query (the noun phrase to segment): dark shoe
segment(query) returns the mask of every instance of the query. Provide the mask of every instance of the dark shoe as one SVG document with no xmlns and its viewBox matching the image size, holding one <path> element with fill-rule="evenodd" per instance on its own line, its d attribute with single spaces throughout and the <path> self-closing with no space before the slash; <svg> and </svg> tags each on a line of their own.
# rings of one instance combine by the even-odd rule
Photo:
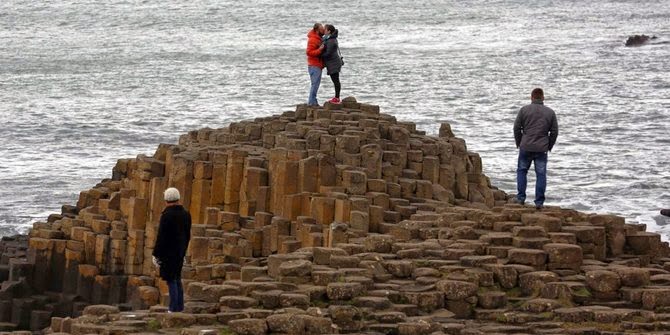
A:
<svg viewBox="0 0 670 335">
<path fill-rule="evenodd" d="M 542 205 L 535 205 L 535 209 L 537 210 L 541 210 L 545 207 Z"/>
<path fill-rule="evenodd" d="M 525 200 L 520 200 L 515 198 L 511 201 L 515 204 L 520 204 L 518 205 L 524 206 L 525 204 Z"/>
<path fill-rule="evenodd" d="M 665 216 L 670 217 L 670 209 L 662 209 L 660 212 L 660 214 Z"/>
</svg>

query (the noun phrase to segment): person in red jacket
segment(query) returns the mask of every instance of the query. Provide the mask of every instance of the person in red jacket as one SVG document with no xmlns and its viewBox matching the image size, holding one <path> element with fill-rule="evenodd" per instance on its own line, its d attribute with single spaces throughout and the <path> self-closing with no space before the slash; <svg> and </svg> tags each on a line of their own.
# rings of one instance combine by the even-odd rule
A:
<svg viewBox="0 0 670 335">
<path fill-rule="evenodd" d="M 323 25 L 319 23 L 315 23 L 313 27 L 307 35 L 308 38 L 306 51 L 308 67 L 308 72 L 310 77 L 311 83 L 310 91 L 308 101 L 308 105 L 313 106 L 318 106 L 317 95 L 321 80 L 322 72 L 324 65 L 321 55 L 323 48 L 321 37 L 324 33 L 324 29 Z"/>
</svg>

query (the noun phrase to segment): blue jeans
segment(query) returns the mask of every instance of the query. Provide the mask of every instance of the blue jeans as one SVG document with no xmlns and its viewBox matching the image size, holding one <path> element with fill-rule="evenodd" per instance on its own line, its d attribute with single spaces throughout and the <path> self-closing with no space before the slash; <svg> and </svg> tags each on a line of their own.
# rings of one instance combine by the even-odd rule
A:
<svg viewBox="0 0 670 335">
<path fill-rule="evenodd" d="M 545 200 L 546 182 L 547 161 L 548 157 L 547 152 L 530 152 L 522 150 L 519 150 L 517 173 L 517 200 L 520 202 L 524 202 L 526 198 L 527 176 L 528 171 L 532 163 L 534 163 L 536 176 L 535 199 L 535 206 L 543 206 Z"/>
<path fill-rule="evenodd" d="M 169 306 L 169 311 L 174 312 L 180 312 L 184 310 L 183 289 L 181 278 L 175 278 L 177 279 L 167 281 L 169 292 L 169 297 L 170 301 Z"/>
<path fill-rule="evenodd" d="M 308 105 L 314 106 L 318 105 L 317 96 L 318 88 L 319 90 L 322 74 L 322 69 L 318 67 L 314 66 L 308 66 L 308 72 L 310 77 L 311 83 L 310 91 L 308 101 Z"/>
</svg>

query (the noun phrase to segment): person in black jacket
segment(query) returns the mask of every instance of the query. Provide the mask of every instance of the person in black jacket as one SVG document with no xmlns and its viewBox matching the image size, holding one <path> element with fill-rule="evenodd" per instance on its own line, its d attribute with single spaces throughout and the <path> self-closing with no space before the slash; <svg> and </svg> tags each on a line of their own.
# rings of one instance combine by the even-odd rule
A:
<svg viewBox="0 0 670 335">
<path fill-rule="evenodd" d="M 153 252 L 153 258 L 154 264 L 158 266 L 160 277 L 167 282 L 169 289 L 169 295 L 170 301 L 169 312 L 178 312 L 183 311 L 184 307 L 183 296 L 183 289 L 181 281 L 181 273 L 186 253 L 190 240 L 191 218 L 190 213 L 179 203 L 180 197 L 179 191 L 175 188 L 168 188 L 164 193 L 164 199 L 166 202 L 166 206 L 161 215 L 157 238 Z"/>
<path fill-rule="evenodd" d="M 339 76 L 343 62 L 339 49 L 338 42 L 338 31 L 332 24 L 327 24 L 325 27 L 325 33 L 322 38 L 324 48 L 321 54 L 325 65 L 327 69 L 327 74 L 330 76 L 335 88 L 335 97 L 328 101 L 332 103 L 340 104 L 340 95 L 341 85 Z"/>
</svg>

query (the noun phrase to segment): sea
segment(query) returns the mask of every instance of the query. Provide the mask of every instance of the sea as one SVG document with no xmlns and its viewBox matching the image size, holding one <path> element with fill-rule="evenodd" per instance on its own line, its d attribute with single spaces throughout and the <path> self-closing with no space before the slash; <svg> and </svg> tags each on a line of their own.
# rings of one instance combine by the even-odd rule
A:
<svg viewBox="0 0 670 335">
<path fill-rule="evenodd" d="M 405 1 L 389 0 L 296 1 L 258 0 L 239 1 L 91 0 L 4 0 L 0 2 L 0 236 L 27 232 L 34 222 L 45 221 L 49 213 L 59 213 L 62 204 L 75 204 L 80 192 L 111 176 L 116 160 L 154 152 L 159 143 L 176 143 L 180 134 L 203 127 L 222 128 L 232 122 L 289 111 L 307 100 L 309 81 L 305 56 L 306 34 L 315 22 L 332 23 L 339 31 L 339 42 L 345 62 L 341 75 L 343 97 L 354 96 L 358 101 L 375 104 L 402 121 L 411 121 L 429 134 L 437 134 L 441 122 L 449 122 L 456 135 L 465 139 L 469 150 L 481 154 L 485 171 L 494 185 L 514 195 L 517 153 L 511 128 L 519 108 L 530 102 L 530 91 L 537 86 L 545 90 L 546 104 L 557 112 L 560 131 L 556 146 L 549 155 L 547 205 L 557 205 L 595 213 L 611 213 L 624 216 L 629 223 L 639 223 L 669 239 L 670 219 L 659 215 L 659 210 L 670 205 L 670 1 L 606 0 Z M 628 36 L 636 34 L 657 35 L 655 42 L 638 47 L 623 47 Z M 334 96 L 330 78 L 324 74 L 318 100 L 322 103 Z M 529 198 L 533 197 L 534 173 L 530 172 Z"/>
</svg>

